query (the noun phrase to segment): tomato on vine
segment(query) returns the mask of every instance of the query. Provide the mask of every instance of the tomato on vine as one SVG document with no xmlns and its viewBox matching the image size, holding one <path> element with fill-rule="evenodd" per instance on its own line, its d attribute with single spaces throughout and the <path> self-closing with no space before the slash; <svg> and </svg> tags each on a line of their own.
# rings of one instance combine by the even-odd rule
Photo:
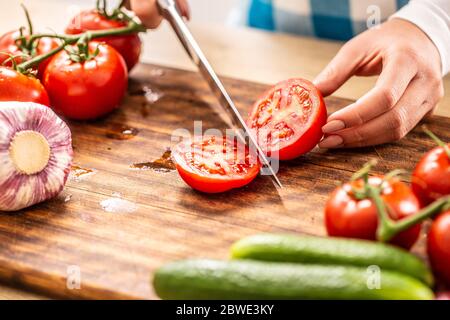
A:
<svg viewBox="0 0 450 320">
<path fill-rule="evenodd" d="M 96 9 L 83 11 L 73 17 L 65 31 L 68 34 L 79 34 L 87 31 L 96 30 L 101 30 L 125 27 L 128 23 L 130 19 L 126 14 L 121 7 L 122 4 L 110 14 L 107 11 L 105 1 L 101 7 L 99 1 Z M 141 52 L 141 41 L 137 33 L 112 37 L 105 37 L 97 39 L 100 42 L 106 43 L 115 48 L 123 57 L 126 63 L 128 70 L 130 70 L 138 63 Z"/>
<path fill-rule="evenodd" d="M 17 65 L 18 64 L 24 61 L 24 56 L 28 56 L 31 57 L 41 55 L 48 53 L 59 46 L 60 44 L 58 40 L 54 38 L 43 38 L 39 40 L 35 48 L 28 49 L 20 44 L 20 38 L 23 36 L 19 30 L 11 31 L 7 33 L 0 37 L 0 64 L 4 64 L 5 66 L 12 67 L 12 61 L 7 59 L 10 54 L 16 57 L 14 59 Z M 39 78 L 43 76 L 44 71 L 50 60 L 51 59 L 46 59 L 40 63 L 37 69 Z M 28 36 L 25 36 L 25 40 Z"/>
<path fill-rule="evenodd" d="M 446 285 L 450 287 L 450 210 L 440 214 L 433 222 L 429 231 L 427 239 L 427 250 L 431 266 L 439 279 L 443 281 Z"/>
<path fill-rule="evenodd" d="M 427 134 L 432 137 L 439 146 L 426 153 L 417 165 L 412 176 L 412 189 L 421 201 L 423 205 L 427 205 L 443 196 L 450 195 L 450 144 L 446 144 L 443 142 L 430 131 L 428 129 L 424 128 Z"/>
<path fill-rule="evenodd" d="M 0 67 L 0 101 L 10 101 L 33 102 L 49 106 L 50 104 L 48 95 L 46 90 L 39 80 L 32 76 L 25 75 L 15 70 L 4 67 Z"/>
<path fill-rule="evenodd" d="M 58 39 L 50 37 L 43 37 L 36 41 L 30 41 L 30 38 L 33 34 L 33 28 L 29 14 L 26 8 L 22 4 L 28 23 L 28 30 L 21 28 L 17 30 L 10 31 L 0 36 L 0 64 L 9 67 L 13 67 L 13 64 L 19 64 L 28 58 L 29 59 L 33 57 L 49 53 L 60 45 L 60 41 Z M 41 78 L 50 59 L 50 58 L 40 62 L 37 68 L 37 74 L 39 78 Z M 14 61 L 8 58 L 14 55 Z"/>
<path fill-rule="evenodd" d="M 52 108 L 71 119 L 78 120 L 91 120 L 104 116 L 118 107 L 125 94 L 127 86 L 127 68 L 121 55 L 113 48 L 106 44 L 91 41 L 87 46 L 69 47 L 55 55 L 46 68 L 43 79 L 43 83 L 49 94 Z"/>
<path fill-rule="evenodd" d="M 362 189 L 364 185 L 364 181 L 360 179 L 343 185 L 337 188 L 331 195 L 326 205 L 325 212 L 325 219 L 327 232 L 331 236 L 355 238 L 370 240 L 377 240 L 377 230 L 379 223 L 379 217 L 376 205 L 372 199 L 365 197 L 359 198 L 355 192 L 356 189 Z M 367 182 L 372 186 L 381 188 L 381 198 L 389 209 L 388 211 L 391 219 L 396 220 L 400 220 L 417 213 L 420 209 L 420 203 L 408 186 L 397 178 L 391 178 L 386 180 L 382 177 L 370 177 Z M 407 249 L 411 248 L 417 240 L 422 226 L 418 224 L 408 230 L 401 233 L 392 239 L 392 243 Z"/>
</svg>

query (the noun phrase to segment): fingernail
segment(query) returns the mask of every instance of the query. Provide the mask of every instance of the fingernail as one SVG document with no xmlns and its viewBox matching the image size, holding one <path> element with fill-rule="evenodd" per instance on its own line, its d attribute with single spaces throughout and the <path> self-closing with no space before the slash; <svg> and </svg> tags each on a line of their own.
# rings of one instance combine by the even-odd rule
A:
<svg viewBox="0 0 450 320">
<path fill-rule="evenodd" d="M 346 127 L 344 122 L 340 120 L 332 120 L 322 127 L 322 131 L 327 134 L 335 132 L 341 130 L 345 129 L 345 127 Z"/>
<path fill-rule="evenodd" d="M 343 138 L 337 135 L 333 135 L 324 139 L 319 145 L 320 148 L 325 149 L 329 149 L 338 147 L 342 145 L 344 141 Z"/>
</svg>

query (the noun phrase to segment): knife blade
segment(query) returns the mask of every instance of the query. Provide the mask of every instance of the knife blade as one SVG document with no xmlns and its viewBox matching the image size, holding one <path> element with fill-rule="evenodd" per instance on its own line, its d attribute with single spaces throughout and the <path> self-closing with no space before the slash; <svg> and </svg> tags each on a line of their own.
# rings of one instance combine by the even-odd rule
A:
<svg viewBox="0 0 450 320">
<path fill-rule="evenodd" d="M 242 142 L 247 144 L 245 135 L 249 137 L 249 146 L 256 151 L 261 162 L 265 168 L 265 170 L 272 179 L 275 185 L 281 188 L 283 187 L 275 172 L 269 160 L 258 144 L 232 100 L 225 88 L 190 31 L 179 13 L 177 9 L 175 0 L 158 0 L 157 3 L 162 16 L 169 22 L 187 53 L 198 68 L 200 72 L 219 101 L 229 118 L 224 120 L 231 120 L 231 123 L 234 128 L 237 135 Z M 242 134 L 242 130 L 246 134 Z M 230 121 L 226 121 L 228 124 Z"/>
</svg>

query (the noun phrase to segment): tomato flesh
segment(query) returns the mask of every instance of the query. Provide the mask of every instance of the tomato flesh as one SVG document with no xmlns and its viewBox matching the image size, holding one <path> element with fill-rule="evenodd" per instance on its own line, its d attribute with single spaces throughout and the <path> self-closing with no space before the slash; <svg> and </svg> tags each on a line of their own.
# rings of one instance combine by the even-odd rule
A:
<svg viewBox="0 0 450 320">
<path fill-rule="evenodd" d="M 435 221 L 434 220 L 428 234 L 427 243 L 427 250 L 431 265 L 438 278 L 442 281 L 450 288 L 450 210 L 439 215 Z"/>
<path fill-rule="evenodd" d="M 327 202 L 325 210 L 325 219 L 327 231 L 330 236 L 353 238 L 369 240 L 376 240 L 376 233 L 378 225 L 378 215 L 376 207 L 371 199 L 366 199 L 358 200 L 353 195 L 353 187 L 360 189 L 363 185 L 361 180 L 345 184 L 334 191 Z M 399 180 L 393 179 L 385 183 L 381 197 L 390 209 L 389 212 L 390 217 L 395 220 L 400 220 L 416 213 L 420 210 L 420 205 L 419 201 L 408 186 Z M 396 245 L 409 249 L 414 245 L 420 235 L 421 225 L 417 225 L 397 235 L 391 242 Z M 370 177 L 369 183 L 375 186 L 379 186 L 382 180 L 381 177 Z"/>
<path fill-rule="evenodd" d="M 173 155 L 178 172 L 184 181 L 193 188 L 199 191 L 207 193 L 218 193 L 245 186 L 251 182 L 258 174 L 260 170 L 260 165 L 255 155 L 250 152 L 248 147 L 237 141 L 221 137 L 211 136 L 206 136 L 201 138 L 197 138 L 191 141 L 182 142 L 175 147 Z"/>
<path fill-rule="evenodd" d="M 266 151 L 269 156 L 277 158 L 281 160 L 288 160 L 296 158 L 308 152 L 314 148 L 323 136 L 322 129 L 326 122 L 327 114 L 326 108 L 321 94 L 314 86 L 311 82 L 301 79 L 292 79 L 280 83 L 271 88 L 263 97 L 256 102 L 247 122 L 249 127 L 257 138 L 259 145 Z"/>
<path fill-rule="evenodd" d="M 33 102 L 48 106 L 50 105 L 49 98 L 46 90 L 39 80 L 29 76 L 24 75 L 9 68 L 4 67 L 0 67 L 0 101 L 10 101 Z"/>
<path fill-rule="evenodd" d="M 450 160 L 443 147 L 437 147 L 427 153 L 418 163 L 413 173 L 412 180 L 412 189 L 421 201 L 423 207 L 442 197 L 450 194 Z"/>
<path fill-rule="evenodd" d="M 68 34 L 79 34 L 91 30 L 101 30 L 125 27 L 128 22 L 111 19 L 109 19 L 100 13 L 95 9 L 81 12 L 71 20 L 65 31 Z M 123 57 L 126 63 L 128 70 L 130 70 L 138 63 L 141 52 L 141 40 L 137 34 L 128 34 L 130 35 L 114 36 L 96 39 L 97 41 L 106 43 L 116 49 Z"/>
</svg>

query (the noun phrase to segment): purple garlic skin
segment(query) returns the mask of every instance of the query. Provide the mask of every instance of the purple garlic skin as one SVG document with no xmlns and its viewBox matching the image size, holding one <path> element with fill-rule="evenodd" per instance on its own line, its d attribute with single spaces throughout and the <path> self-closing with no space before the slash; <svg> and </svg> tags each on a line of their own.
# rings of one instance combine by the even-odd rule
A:
<svg viewBox="0 0 450 320">
<path fill-rule="evenodd" d="M 0 211 L 17 211 L 53 198 L 62 191 L 69 175 L 73 156 L 71 133 L 69 127 L 49 107 L 29 102 L 0 102 Z"/>
</svg>

